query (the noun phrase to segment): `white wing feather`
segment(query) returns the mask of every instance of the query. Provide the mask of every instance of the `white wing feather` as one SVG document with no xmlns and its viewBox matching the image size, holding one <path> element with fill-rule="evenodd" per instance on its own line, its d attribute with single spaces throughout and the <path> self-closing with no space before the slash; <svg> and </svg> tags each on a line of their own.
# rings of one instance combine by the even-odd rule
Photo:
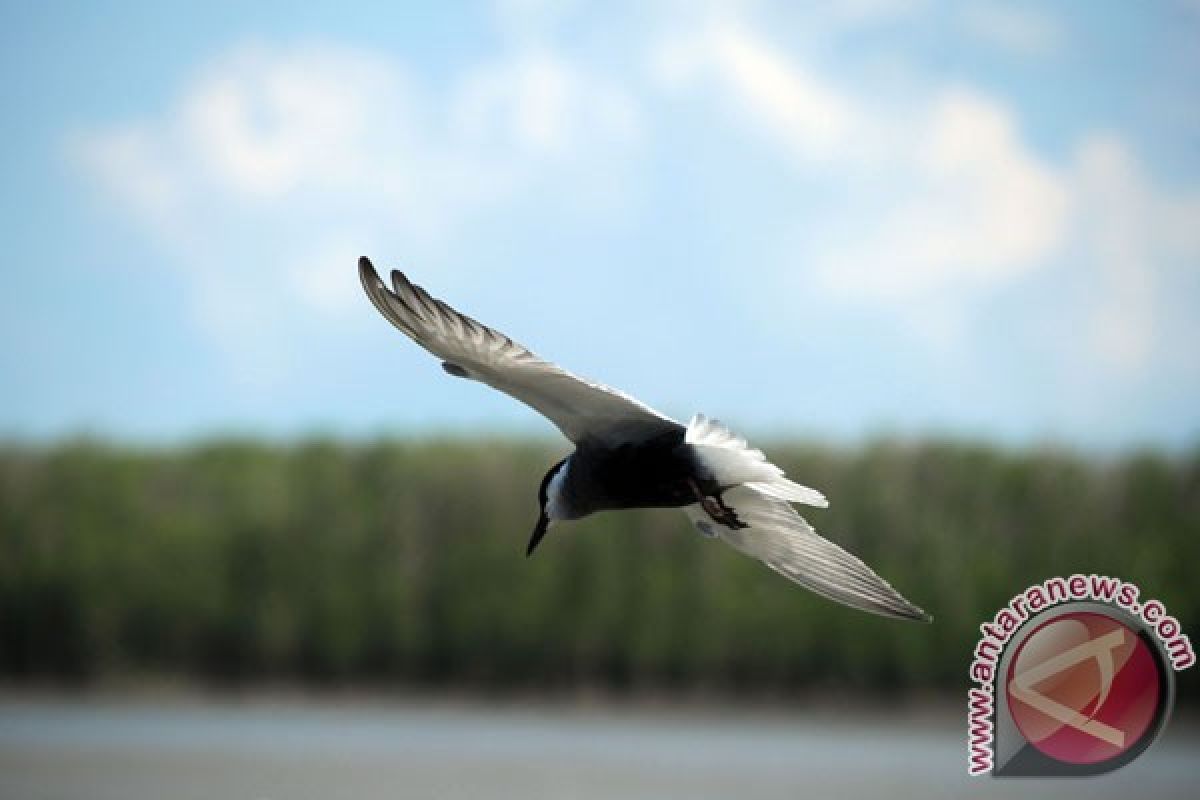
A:
<svg viewBox="0 0 1200 800">
<path fill-rule="evenodd" d="M 747 527 L 735 530 L 716 522 L 697 504 L 685 507 L 684 511 L 696 526 L 708 536 L 715 532 L 736 549 L 763 562 L 772 569 L 793 581 L 825 597 L 854 608 L 890 617 L 927 621 L 931 619 L 924 611 L 907 600 L 859 559 L 818 534 L 788 503 L 743 486 L 725 491 L 723 500 Z"/>
<path fill-rule="evenodd" d="M 622 392 L 578 377 L 539 357 L 510 338 L 462 314 L 409 281 L 401 272 L 392 271 L 393 291 L 384 286 L 369 260 L 364 257 L 359 260 L 360 279 L 371 301 L 387 320 L 431 353 L 442 359 L 447 372 L 480 381 L 517 399 L 546 416 L 570 440 L 577 443 L 585 437 L 617 442 L 680 427 L 677 423 Z"/>
</svg>

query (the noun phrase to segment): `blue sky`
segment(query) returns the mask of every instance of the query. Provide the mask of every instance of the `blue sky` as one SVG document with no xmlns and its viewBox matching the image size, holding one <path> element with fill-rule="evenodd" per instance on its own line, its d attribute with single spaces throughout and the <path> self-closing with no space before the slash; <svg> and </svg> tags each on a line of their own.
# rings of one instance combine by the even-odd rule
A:
<svg viewBox="0 0 1200 800">
<path fill-rule="evenodd" d="M 880 433 L 950 433 L 1019 444 L 1047 440 L 1088 448 L 1195 445 L 1200 421 L 1200 3 L 942 3 L 913 0 L 858 0 L 837 4 L 552 3 L 290 4 L 6 4 L 0 9 L 4 263 L 0 348 L 0 435 L 39 439 L 84 433 L 166 442 L 228 431 L 271 435 L 482 430 L 550 435 L 552 428 L 511 400 L 454 380 L 375 315 L 355 281 L 354 258 L 366 253 L 548 357 L 682 418 L 701 410 L 743 431 L 852 441 Z"/>
</svg>

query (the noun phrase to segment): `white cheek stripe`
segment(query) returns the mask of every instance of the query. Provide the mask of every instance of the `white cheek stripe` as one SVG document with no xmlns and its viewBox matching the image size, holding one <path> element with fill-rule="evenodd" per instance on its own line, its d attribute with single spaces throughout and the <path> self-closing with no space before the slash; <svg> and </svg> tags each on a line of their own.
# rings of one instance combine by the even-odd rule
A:
<svg viewBox="0 0 1200 800">
<path fill-rule="evenodd" d="M 546 515 L 551 520 L 563 520 L 568 518 L 562 496 L 562 492 L 570 463 L 569 458 L 553 477 L 547 487 Z"/>
</svg>

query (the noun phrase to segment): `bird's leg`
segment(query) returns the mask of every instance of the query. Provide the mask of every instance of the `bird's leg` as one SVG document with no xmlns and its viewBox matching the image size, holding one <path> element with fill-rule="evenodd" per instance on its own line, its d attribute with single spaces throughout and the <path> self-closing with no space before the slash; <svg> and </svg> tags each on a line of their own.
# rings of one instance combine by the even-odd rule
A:
<svg viewBox="0 0 1200 800">
<path fill-rule="evenodd" d="M 704 509 L 715 521 L 722 522 L 721 517 L 721 510 L 717 500 L 713 497 L 705 494 L 693 478 L 687 477 L 687 483 L 697 501 L 701 504 Z"/>
<path fill-rule="evenodd" d="M 700 488 L 694 479 L 689 477 L 687 482 L 692 492 L 707 514 L 716 522 L 734 530 L 748 527 L 738 519 L 734 510 L 725 505 L 719 493 L 715 495 L 707 495 Z"/>
</svg>

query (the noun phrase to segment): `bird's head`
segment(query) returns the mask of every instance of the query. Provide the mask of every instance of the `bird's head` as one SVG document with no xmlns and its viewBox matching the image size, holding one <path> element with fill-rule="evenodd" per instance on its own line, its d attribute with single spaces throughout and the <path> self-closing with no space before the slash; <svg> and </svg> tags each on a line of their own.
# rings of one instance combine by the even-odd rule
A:
<svg viewBox="0 0 1200 800">
<path fill-rule="evenodd" d="M 567 518 L 563 488 L 567 470 L 568 459 L 564 458 L 549 469 L 543 478 L 538 490 L 539 506 L 539 517 L 527 547 L 527 558 L 534 551 L 547 531 L 554 523 Z"/>
</svg>

